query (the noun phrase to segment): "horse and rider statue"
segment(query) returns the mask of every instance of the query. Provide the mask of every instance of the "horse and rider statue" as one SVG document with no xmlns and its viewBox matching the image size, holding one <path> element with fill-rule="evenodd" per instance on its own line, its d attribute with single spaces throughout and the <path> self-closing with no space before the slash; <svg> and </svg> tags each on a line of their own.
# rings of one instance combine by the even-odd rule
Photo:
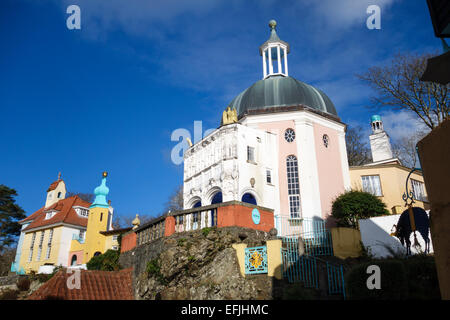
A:
<svg viewBox="0 0 450 320">
<path fill-rule="evenodd" d="M 429 232 L 430 226 L 429 219 L 428 215 L 424 209 L 417 207 L 408 206 L 408 208 L 401 214 L 397 224 L 393 226 L 394 232 L 390 235 L 396 236 L 400 241 L 403 247 L 406 243 L 406 254 L 409 255 L 411 254 L 411 245 L 410 236 L 412 232 L 414 235 L 414 241 L 413 245 L 415 248 L 420 247 L 419 243 L 416 236 L 416 232 L 419 232 L 423 239 L 425 243 L 425 248 L 424 252 L 429 254 L 430 246 Z"/>
</svg>

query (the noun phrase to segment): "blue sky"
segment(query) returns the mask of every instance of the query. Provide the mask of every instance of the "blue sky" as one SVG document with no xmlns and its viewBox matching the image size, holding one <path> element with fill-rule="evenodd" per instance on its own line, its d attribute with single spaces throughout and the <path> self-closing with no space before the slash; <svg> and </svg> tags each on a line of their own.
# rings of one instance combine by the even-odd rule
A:
<svg viewBox="0 0 450 320">
<path fill-rule="evenodd" d="M 398 52 L 437 52 L 441 50 L 440 40 L 435 38 L 425 0 L 295 0 L 167 0 L 163 1 L 121 0 L 1 0 L 0 5 L 0 135 L 1 139 L 0 182 L 19 191 L 18 203 L 30 214 L 44 205 L 46 189 L 60 170 L 70 192 L 91 192 L 100 183 L 102 170 L 108 171 L 109 198 L 119 215 L 149 214 L 155 215 L 162 211 L 169 196 L 183 180 L 182 166 L 171 163 L 170 152 L 177 142 L 171 141 L 171 133 L 178 128 L 185 128 L 193 132 L 194 121 L 203 121 L 203 130 L 219 126 L 222 111 L 235 96 L 262 77 L 262 63 L 257 49 L 269 36 L 268 20 L 275 19 L 278 23 L 277 31 L 280 38 L 290 43 L 289 72 L 291 76 L 320 88 L 332 99 L 343 122 L 368 128 L 369 115 L 378 112 L 384 116 L 385 126 L 393 139 L 414 131 L 418 123 L 407 112 L 376 111 L 366 109 L 372 91 L 354 76 L 372 66 L 383 65 Z M 366 7 L 374 3 L 381 7 L 381 30 L 368 30 L 366 26 Z M 66 26 L 66 7 L 76 3 L 81 9 L 81 30 L 68 30 Z"/>
</svg>

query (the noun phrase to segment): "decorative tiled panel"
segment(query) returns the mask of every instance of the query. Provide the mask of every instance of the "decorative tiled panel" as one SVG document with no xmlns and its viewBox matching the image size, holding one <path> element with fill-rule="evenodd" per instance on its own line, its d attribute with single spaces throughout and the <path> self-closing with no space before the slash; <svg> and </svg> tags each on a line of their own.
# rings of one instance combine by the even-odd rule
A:
<svg viewBox="0 0 450 320">
<path fill-rule="evenodd" d="M 260 247 L 245 248 L 245 274 L 259 274 L 268 272 L 267 253 L 267 249 L 265 245 Z"/>
</svg>

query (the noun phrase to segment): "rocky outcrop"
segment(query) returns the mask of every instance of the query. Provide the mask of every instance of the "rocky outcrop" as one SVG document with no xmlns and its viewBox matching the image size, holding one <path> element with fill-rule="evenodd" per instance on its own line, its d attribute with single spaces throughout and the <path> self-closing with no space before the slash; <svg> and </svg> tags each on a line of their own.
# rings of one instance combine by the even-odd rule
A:
<svg viewBox="0 0 450 320">
<path fill-rule="evenodd" d="M 227 228 L 208 228 L 191 232 L 178 233 L 166 238 L 160 239 L 139 247 L 121 257 L 121 264 L 125 267 L 129 267 L 125 264 L 134 264 L 135 270 L 135 299 L 272 299 L 274 295 L 273 279 L 265 275 L 246 276 L 245 278 L 241 275 L 236 253 L 232 245 L 236 243 L 246 243 L 249 247 L 264 245 L 272 236 L 268 233 L 244 228 L 231 227 Z M 145 266 L 143 269 L 143 261 L 145 261 Z"/>
</svg>

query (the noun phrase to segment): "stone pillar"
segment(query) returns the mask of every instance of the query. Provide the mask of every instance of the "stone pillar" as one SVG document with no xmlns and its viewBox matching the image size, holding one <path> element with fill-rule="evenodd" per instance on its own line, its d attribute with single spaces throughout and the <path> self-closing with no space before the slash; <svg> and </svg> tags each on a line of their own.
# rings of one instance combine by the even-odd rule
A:
<svg viewBox="0 0 450 320">
<path fill-rule="evenodd" d="M 282 279 L 282 261 L 281 252 L 282 242 L 279 238 L 275 240 L 268 240 L 266 243 L 267 250 L 268 268 L 268 276 L 273 277 L 280 280 Z"/>
<path fill-rule="evenodd" d="M 172 216 L 167 216 L 165 220 L 165 229 L 164 236 L 166 237 L 171 235 L 175 233 L 175 218 Z"/>
<path fill-rule="evenodd" d="M 238 244 L 232 244 L 232 247 L 235 249 L 237 258 L 239 265 L 240 272 L 241 276 L 245 277 L 245 249 L 247 246 L 248 245 L 244 243 L 240 243 Z"/>
<path fill-rule="evenodd" d="M 425 183 L 429 200 L 431 204 L 430 219 L 431 236 L 432 240 L 441 295 L 442 299 L 446 300 L 450 300 L 450 203 L 450 196 L 448 186 L 450 174 L 450 120 L 446 120 L 418 143 L 419 155 Z"/>
</svg>

